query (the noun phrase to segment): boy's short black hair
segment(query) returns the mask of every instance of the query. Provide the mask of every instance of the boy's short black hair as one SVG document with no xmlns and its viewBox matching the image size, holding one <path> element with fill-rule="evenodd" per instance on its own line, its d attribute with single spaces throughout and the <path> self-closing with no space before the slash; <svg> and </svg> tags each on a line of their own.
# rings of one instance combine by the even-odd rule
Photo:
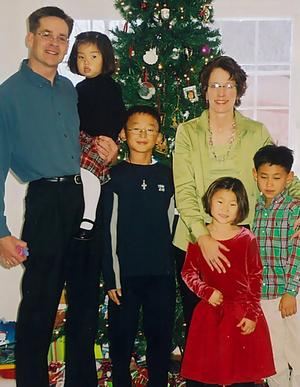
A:
<svg viewBox="0 0 300 387">
<path fill-rule="evenodd" d="M 61 9 L 57 7 L 53 6 L 46 6 L 41 8 L 40 8 L 35 11 L 29 15 L 28 20 L 28 24 L 29 32 L 34 33 L 36 32 L 40 25 L 40 19 L 44 17 L 57 17 L 65 21 L 68 26 L 69 31 L 68 35 L 69 37 L 71 33 L 73 28 L 74 20 L 69 16 Z"/>
<path fill-rule="evenodd" d="M 265 164 L 278 165 L 284 168 L 288 174 L 291 170 L 294 159 L 292 150 L 284 146 L 278 146 L 274 144 L 270 144 L 272 145 L 267 145 L 259 149 L 256 153 L 253 158 L 256 171 L 260 168 L 259 167 Z"/>
<path fill-rule="evenodd" d="M 125 129 L 127 129 L 127 123 L 130 117 L 135 114 L 137 113 L 148 114 L 154 118 L 157 121 L 158 125 L 158 130 L 160 131 L 161 122 L 161 118 L 159 113 L 157 109 L 151 106 L 143 105 L 134 105 L 128 109 L 125 115 Z"/>
<path fill-rule="evenodd" d="M 205 212 L 211 216 L 211 203 L 213 195 L 218 191 L 222 189 L 229 190 L 233 192 L 236 196 L 238 209 L 237 216 L 233 224 L 241 223 L 248 215 L 249 211 L 249 203 L 247 193 L 245 188 L 243 184 L 239 179 L 230 177 L 221 177 L 213 182 L 208 188 L 206 192 L 202 198 L 202 201 Z"/>
<path fill-rule="evenodd" d="M 68 62 L 69 67 L 72 73 L 80 75 L 77 65 L 77 61 L 78 49 L 79 45 L 84 44 L 95 44 L 100 52 L 102 56 L 103 61 L 102 72 L 100 73 L 111 75 L 115 73 L 116 67 L 114 51 L 110 40 L 106 35 L 96 31 L 87 31 L 81 33 L 77 35 L 69 57 Z"/>
</svg>

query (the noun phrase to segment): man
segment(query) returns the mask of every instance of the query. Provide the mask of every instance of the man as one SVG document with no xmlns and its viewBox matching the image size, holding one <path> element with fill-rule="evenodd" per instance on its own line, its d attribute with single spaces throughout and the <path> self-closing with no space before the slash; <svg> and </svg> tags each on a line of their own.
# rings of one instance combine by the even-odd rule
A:
<svg viewBox="0 0 300 387">
<path fill-rule="evenodd" d="M 71 82 L 57 73 L 57 68 L 67 52 L 69 39 L 74 21 L 58 7 L 43 7 L 29 15 L 29 31 L 26 37 L 26 43 L 29 50 L 29 59 L 23 61 L 20 69 L 0 86 L 0 254 L 2 265 L 9 268 L 24 262 L 25 270 L 22 282 L 23 297 L 19 309 L 16 331 L 16 374 L 18 387 L 49 387 L 47 357 L 57 307 L 62 289 L 66 285 L 68 300 L 68 310 L 66 328 L 66 387 L 97 387 L 97 381 L 93 348 L 97 325 L 98 305 L 99 259 L 96 254 L 87 254 L 88 248 L 77 243 L 72 237 L 79 225 L 83 210 L 82 187 L 79 172 L 80 149 L 78 140 L 79 122 L 77 111 L 77 96 Z M 7 227 L 4 212 L 4 187 L 9 168 L 23 181 L 29 183 L 26 199 L 25 221 L 21 240 L 11 235 Z M 111 158 L 113 145 L 105 139 L 99 152 L 107 161 Z M 29 256 L 26 260 L 25 247 L 29 248 Z"/>
</svg>

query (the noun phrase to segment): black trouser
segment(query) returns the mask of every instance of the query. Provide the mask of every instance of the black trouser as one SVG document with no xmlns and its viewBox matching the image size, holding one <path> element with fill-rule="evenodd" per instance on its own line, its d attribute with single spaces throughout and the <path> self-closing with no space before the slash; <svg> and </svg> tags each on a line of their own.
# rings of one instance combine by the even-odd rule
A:
<svg viewBox="0 0 300 387">
<path fill-rule="evenodd" d="M 186 383 L 186 387 L 222 387 L 222 385 L 214 384 L 207 384 L 190 380 L 187 380 Z M 235 383 L 237 384 L 226 385 L 226 387 L 255 387 L 255 383 L 253 382 L 250 382 L 246 383 Z"/>
<path fill-rule="evenodd" d="M 97 379 L 94 355 L 94 343 L 97 327 L 99 296 L 100 259 L 92 250 L 94 246 L 88 242 L 76 241 L 71 238 L 79 226 L 83 211 L 82 186 L 71 181 L 56 183 L 40 181 L 30 183 L 26 199 L 26 207 L 25 220 L 22 237 L 28 244 L 30 254 L 25 264 L 25 270 L 22 282 L 22 290 L 23 296 L 19 309 L 16 330 L 16 378 L 18 387 L 49 387 L 48 377 L 47 356 L 57 309 L 63 287 L 66 286 L 68 304 L 67 319 L 65 330 L 66 336 L 66 347 L 65 351 L 66 371 L 65 387 L 97 387 Z"/>
<path fill-rule="evenodd" d="M 182 279 L 181 274 L 185 258 L 186 252 L 174 246 L 174 254 L 176 262 L 176 266 L 177 280 L 182 301 L 184 320 L 186 324 L 186 328 L 185 335 L 187 337 L 189 327 L 194 309 L 200 299 L 190 290 Z"/>
<path fill-rule="evenodd" d="M 145 277 L 137 277 L 122 279 L 122 296 L 121 305 L 119 306 L 110 301 L 109 304 L 109 324 L 110 356 L 112 360 L 113 372 L 113 387 L 131 387 L 131 377 L 129 368 L 135 340 L 138 328 L 139 314 L 141 307 L 143 312 L 143 326 L 147 344 L 147 350 L 146 354 L 149 378 L 148 387 L 166 387 L 168 383 L 168 369 L 171 347 L 175 305 L 175 278 L 167 276 L 149 276 Z"/>
</svg>

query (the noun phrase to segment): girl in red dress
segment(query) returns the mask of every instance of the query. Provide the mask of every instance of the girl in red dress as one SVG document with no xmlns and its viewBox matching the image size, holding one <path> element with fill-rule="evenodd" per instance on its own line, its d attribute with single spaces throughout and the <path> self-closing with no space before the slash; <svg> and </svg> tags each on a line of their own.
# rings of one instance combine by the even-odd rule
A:
<svg viewBox="0 0 300 387">
<path fill-rule="evenodd" d="M 212 237 L 224 244 L 229 250 L 228 254 L 231 265 L 225 274 L 210 269 L 203 257 L 197 243 L 189 245 L 182 273 L 183 279 L 189 288 L 201 299 L 194 311 L 188 336 L 181 371 L 182 376 L 187 379 L 187 387 L 206 386 L 254 386 L 256 381 L 275 373 L 273 358 L 268 328 L 260 306 L 260 296 L 262 280 L 262 267 L 257 242 L 254 236 L 247 228 L 237 225 L 247 217 L 249 207 L 246 191 L 240 180 L 228 177 L 218 179 L 210 185 L 203 198 L 204 210 L 212 216 L 212 222 L 207 226 Z"/>
</svg>

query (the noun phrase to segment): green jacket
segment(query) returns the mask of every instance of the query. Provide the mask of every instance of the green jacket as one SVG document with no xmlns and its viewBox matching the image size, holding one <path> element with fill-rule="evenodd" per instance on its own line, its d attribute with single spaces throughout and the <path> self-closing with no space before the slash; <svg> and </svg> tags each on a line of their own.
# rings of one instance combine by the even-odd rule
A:
<svg viewBox="0 0 300 387">
<path fill-rule="evenodd" d="M 249 216 L 242 223 L 252 225 L 256 200 L 258 196 L 258 190 L 252 174 L 253 164 L 253 157 L 257 150 L 263 146 L 272 143 L 272 138 L 263 124 L 245 117 L 236 110 L 235 115 L 237 136 L 232 146 L 229 150 L 228 145 L 216 147 L 217 154 L 224 154 L 224 161 L 216 160 L 209 147 L 208 112 L 206 109 L 200 117 L 191 120 L 180 125 L 177 130 L 173 160 L 176 203 L 176 207 L 180 215 L 173 243 L 182 250 L 186 250 L 188 243 L 196 241 L 200 235 L 209 234 L 205 225 L 211 221 L 210 216 L 203 211 L 202 197 L 210 184 L 219 177 L 229 176 L 241 179 L 247 191 L 250 207 Z M 294 197 L 300 197 L 300 182 L 296 177 L 289 188 L 290 195 Z"/>
</svg>

